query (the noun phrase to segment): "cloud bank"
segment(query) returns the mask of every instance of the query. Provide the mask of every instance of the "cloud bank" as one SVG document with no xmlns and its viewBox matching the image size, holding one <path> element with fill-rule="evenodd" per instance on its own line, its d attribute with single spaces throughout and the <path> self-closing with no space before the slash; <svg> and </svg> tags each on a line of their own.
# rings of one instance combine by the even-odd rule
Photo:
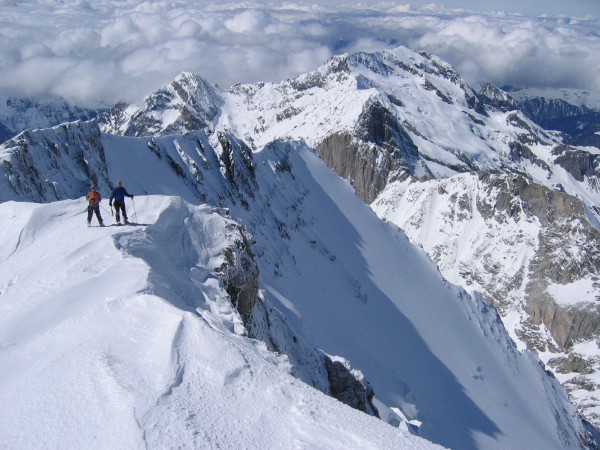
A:
<svg viewBox="0 0 600 450">
<path fill-rule="evenodd" d="M 313 70 L 335 54 L 358 51 L 376 51 L 401 45 L 433 53 L 452 64 L 471 83 L 490 81 L 498 85 L 525 85 L 537 87 L 568 87 L 600 92 L 600 14 L 577 17 L 524 15 L 520 13 L 477 12 L 435 5 L 413 6 L 390 2 L 372 5 L 367 3 L 344 4 L 335 1 L 315 3 L 298 1 L 278 2 L 262 0 L 231 3 L 187 0 L 152 1 L 112 0 L 42 0 L 34 1 L 0 0 L 0 92 L 3 96 L 59 95 L 82 105 L 111 104 L 121 100 L 139 103 L 145 95 L 168 83 L 182 71 L 195 72 L 224 88 L 236 83 L 283 80 Z"/>
</svg>

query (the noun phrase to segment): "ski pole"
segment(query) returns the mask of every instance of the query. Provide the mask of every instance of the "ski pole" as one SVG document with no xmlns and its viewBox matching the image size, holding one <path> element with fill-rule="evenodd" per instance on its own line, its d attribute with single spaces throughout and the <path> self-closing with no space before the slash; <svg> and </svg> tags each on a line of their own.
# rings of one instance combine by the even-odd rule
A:
<svg viewBox="0 0 600 450">
<path fill-rule="evenodd" d="M 134 212 L 136 223 L 138 222 L 137 214 L 136 210 L 135 203 L 134 199 L 132 197 L 132 201 L 134 208 Z"/>
<path fill-rule="evenodd" d="M 101 208 L 108 213 L 109 211 L 101 205 L 100 206 Z M 112 216 L 112 213 L 111 214 Z"/>
</svg>

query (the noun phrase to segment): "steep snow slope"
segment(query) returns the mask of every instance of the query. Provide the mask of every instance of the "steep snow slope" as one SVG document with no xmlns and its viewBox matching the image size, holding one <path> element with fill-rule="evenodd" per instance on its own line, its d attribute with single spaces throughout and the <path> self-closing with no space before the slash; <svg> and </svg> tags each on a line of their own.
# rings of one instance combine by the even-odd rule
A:
<svg viewBox="0 0 600 450">
<path fill-rule="evenodd" d="M 476 297 L 472 298 L 444 281 L 424 253 L 412 246 L 402 232 L 378 219 L 355 195 L 348 184 L 334 175 L 314 153 L 300 147 L 287 155 L 292 172 L 270 175 L 262 172 L 258 180 L 271 180 L 271 209 L 283 217 L 300 217 L 300 228 L 286 227 L 289 237 L 284 241 L 288 254 L 281 250 L 276 270 L 264 266 L 261 275 L 266 297 L 288 313 L 324 351 L 345 356 L 363 372 L 374 388 L 376 396 L 384 405 L 395 407 L 403 416 L 422 422 L 420 434 L 453 448 L 522 448 L 546 442 L 551 446 L 579 445 L 567 438 L 569 426 L 556 422 L 555 417 L 574 414 L 573 407 L 560 400 L 565 398 L 555 380 L 549 377 L 532 355 L 519 353 L 505 331 L 496 313 Z M 295 209 L 302 212 L 297 215 L 284 210 L 299 193 L 306 193 Z M 283 244 L 263 241 L 257 232 L 257 251 L 273 255 L 262 248 Z M 260 162 L 274 157 L 264 152 L 257 156 L 257 167 L 274 166 Z"/>
<path fill-rule="evenodd" d="M 278 448 L 304 447 L 319 448 L 437 448 L 432 444 L 346 406 L 289 376 L 287 360 L 268 351 L 263 343 L 231 333 L 236 316 L 226 293 L 220 287 L 214 271 L 222 261 L 231 222 L 207 206 L 193 206 L 174 197 L 137 197 L 137 225 L 129 227 L 84 228 L 83 200 L 69 200 L 48 204 L 0 203 L 0 231 L 3 244 L 0 251 L 0 367 L 0 435 L 5 448 Z M 190 279 L 185 292 L 178 291 L 167 260 L 179 265 L 180 276 Z M 182 227 L 194 240 L 180 243 L 181 230 L 173 232 L 172 226 Z"/>
<path fill-rule="evenodd" d="M 87 154 L 88 164 L 73 165 L 68 162 L 81 151 L 55 140 L 68 135 L 63 128 L 33 132 L 14 150 L 4 147 L 6 157 L 12 152 L 26 154 L 30 165 L 72 171 L 73 176 L 94 175 L 106 197 L 112 179 L 121 178 L 132 193 L 159 194 L 164 192 L 196 202 L 200 199 L 220 208 L 227 207 L 252 233 L 256 241 L 253 250 L 260 268 L 259 284 L 267 304 L 275 306 L 285 314 L 287 325 L 301 341 L 308 340 L 335 358 L 345 358 L 371 384 L 383 420 L 404 426 L 437 443 L 455 448 L 518 448 L 539 446 L 577 448 L 587 436 L 583 425 L 558 382 L 546 373 L 532 354 L 518 352 L 494 310 L 487 307 L 483 301 L 447 284 L 423 252 L 412 245 L 397 227 L 383 222 L 356 196 L 351 186 L 332 172 L 304 142 L 275 142 L 253 155 L 231 136 L 207 136 L 202 132 L 151 138 L 137 138 L 103 135 L 81 125 L 71 125 L 72 135 Z M 233 312 L 222 291 L 206 291 L 207 269 L 215 268 L 204 259 L 203 241 L 213 242 L 208 253 L 217 256 L 222 235 L 179 212 L 189 207 L 165 208 L 137 202 L 138 222 L 150 224 L 144 233 L 116 238 L 118 246 L 131 255 L 142 257 L 154 272 L 147 283 L 136 284 L 137 275 L 125 278 L 133 291 L 161 297 L 194 315 L 196 298 L 221 299 L 211 311 L 230 317 Z M 40 302 L 50 282 L 32 283 L 31 261 L 44 258 L 21 259 L 15 256 L 37 242 L 50 242 L 53 235 L 40 233 L 61 217 L 79 214 L 66 229 L 65 237 L 77 242 L 78 233 L 114 231 L 99 229 L 78 229 L 84 218 L 78 209 L 49 215 L 13 232 L 5 263 L 11 267 L 1 289 Z M 2 195 L 11 197 L 36 192 L 22 173 L 12 171 L 13 181 L 3 185 Z M 79 247 L 65 255 L 44 249 L 49 267 L 60 272 L 66 261 L 88 255 Z M 81 246 L 103 245 L 98 263 L 80 270 L 92 277 L 98 264 L 106 269 L 99 274 L 112 273 L 111 265 L 103 267 L 104 256 L 115 252 L 107 242 L 83 242 Z M 105 280 L 92 284 L 99 299 L 119 298 L 118 285 Z M 51 194 L 79 197 L 78 185 L 58 180 Z M 82 298 L 91 286 L 77 282 L 72 291 Z M 302 362 L 293 346 L 285 350 L 291 362 Z M 8 337 L 5 347 L 9 352 L 19 339 Z M 231 318 L 227 329 L 238 330 L 241 323 Z M 19 177 L 21 191 L 10 191 Z M 10 335 L 20 324 L 10 320 Z M 68 295 L 52 294 L 70 304 Z M 68 272 L 61 272 L 60 280 L 70 280 Z M 182 230 L 197 233 L 192 240 Z M 169 389 L 163 381 L 161 394 Z M 61 248 L 53 240 L 51 249 Z"/>
</svg>

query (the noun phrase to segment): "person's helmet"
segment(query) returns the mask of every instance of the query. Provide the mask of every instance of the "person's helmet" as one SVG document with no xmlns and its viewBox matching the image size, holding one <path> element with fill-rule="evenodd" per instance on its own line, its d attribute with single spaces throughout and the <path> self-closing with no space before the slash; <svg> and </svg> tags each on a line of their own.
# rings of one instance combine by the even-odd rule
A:
<svg viewBox="0 0 600 450">
<path fill-rule="evenodd" d="M 90 189 L 93 190 L 97 189 L 96 188 L 96 186 L 95 185 L 91 185 Z"/>
<path fill-rule="evenodd" d="M 117 180 L 116 185 L 120 187 L 121 185 L 122 187 L 122 182 L 121 180 Z"/>
</svg>

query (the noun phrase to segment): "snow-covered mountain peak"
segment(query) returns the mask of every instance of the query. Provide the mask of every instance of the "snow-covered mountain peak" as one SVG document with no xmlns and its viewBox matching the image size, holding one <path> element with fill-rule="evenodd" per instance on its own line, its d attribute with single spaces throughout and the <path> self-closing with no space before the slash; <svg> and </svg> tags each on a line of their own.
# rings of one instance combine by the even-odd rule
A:
<svg viewBox="0 0 600 450">
<path fill-rule="evenodd" d="M 485 104 L 486 104 L 502 111 L 515 111 L 519 109 L 508 93 L 500 88 L 490 83 L 483 83 L 479 91 L 479 94 Z"/>
<path fill-rule="evenodd" d="M 381 103 L 390 108 L 415 106 L 402 101 L 405 95 L 416 97 L 434 94 L 436 100 L 458 105 L 465 110 L 473 109 L 477 102 L 473 92 L 450 65 L 431 55 L 413 52 L 403 47 L 389 51 L 338 55 L 313 71 L 279 83 L 259 83 L 248 85 L 234 85 L 226 93 L 206 82 L 198 75 L 186 73 L 180 75 L 171 84 L 146 98 L 146 106 L 136 112 L 120 127 L 110 127 L 103 130 L 129 135 L 158 135 L 199 129 L 218 119 L 220 123 L 217 127 L 229 130 L 244 137 L 253 148 L 257 149 L 282 136 L 292 139 L 305 139 L 311 145 L 315 145 L 331 134 L 354 129 L 361 114 L 373 103 Z"/>
<path fill-rule="evenodd" d="M 212 123 L 219 114 L 222 101 L 222 96 L 218 87 L 209 83 L 197 74 L 185 72 L 179 75 L 167 86 L 156 91 L 145 98 L 145 104 L 142 108 L 128 107 L 117 107 L 113 112 L 101 121 L 103 131 L 131 136 L 151 136 L 181 133 L 195 129 L 202 129 Z"/>
</svg>

